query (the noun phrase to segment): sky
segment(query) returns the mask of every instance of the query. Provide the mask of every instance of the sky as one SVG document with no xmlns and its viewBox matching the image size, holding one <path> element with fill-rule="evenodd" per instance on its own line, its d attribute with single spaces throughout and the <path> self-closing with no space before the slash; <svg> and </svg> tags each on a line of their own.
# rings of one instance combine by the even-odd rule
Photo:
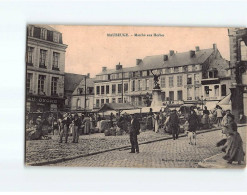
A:
<svg viewBox="0 0 247 195">
<path fill-rule="evenodd" d="M 125 67 L 135 66 L 136 62 L 136 59 L 142 59 L 146 56 L 165 54 L 169 53 L 169 50 L 173 50 L 176 52 L 185 52 L 191 50 L 195 50 L 196 45 L 203 49 L 212 48 L 215 42 L 223 58 L 229 60 L 229 40 L 227 28 L 208 28 L 178 27 L 141 26 L 87 26 L 49 25 L 61 32 L 63 36 L 63 43 L 69 46 L 67 47 L 65 58 L 65 72 L 71 73 L 82 74 L 90 73 L 93 78 L 96 74 L 101 72 L 103 66 L 105 66 L 109 69 L 115 68 L 116 64 L 120 63 Z M 127 33 L 129 36 L 107 36 L 107 34 L 111 34 L 113 33 Z M 135 33 L 146 35 L 146 36 L 135 36 Z M 154 36 L 154 33 L 164 35 L 162 36 Z M 147 36 L 150 33 L 153 36 Z"/>
</svg>

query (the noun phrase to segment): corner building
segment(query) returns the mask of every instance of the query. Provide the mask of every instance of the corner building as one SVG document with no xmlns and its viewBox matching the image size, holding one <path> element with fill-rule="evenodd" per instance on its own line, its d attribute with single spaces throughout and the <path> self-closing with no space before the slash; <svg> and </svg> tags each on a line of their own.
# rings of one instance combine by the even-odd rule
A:
<svg viewBox="0 0 247 195">
<path fill-rule="evenodd" d="M 42 112 L 47 111 L 55 111 L 63 109 L 64 103 L 64 80 L 65 58 L 65 54 L 67 45 L 63 44 L 62 38 L 62 34 L 53 28 L 49 26 L 45 25 L 27 25 L 27 36 L 26 59 L 26 110 L 29 112 L 34 112 L 38 111 Z"/>
</svg>

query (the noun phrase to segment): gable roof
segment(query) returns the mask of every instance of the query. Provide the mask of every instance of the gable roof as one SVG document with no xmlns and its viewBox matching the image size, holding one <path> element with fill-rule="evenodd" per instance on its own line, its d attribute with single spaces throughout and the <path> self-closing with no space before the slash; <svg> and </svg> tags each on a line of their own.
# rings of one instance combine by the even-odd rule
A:
<svg viewBox="0 0 247 195">
<path fill-rule="evenodd" d="M 130 67 L 124 68 L 120 70 L 110 69 L 105 71 L 98 74 L 96 75 L 102 75 L 116 73 L 124 72 L 137 71 L 144 70 L 157 69 L 171 67 L 176 67 L 188 65 L 193 65 L 200 64 L 204 63 L 215 50 L 212 48 L 208 49 L 205 49 L 197 51 L 195 51 L 195 55 L 192 57 L 190 57 L 190 51 L 186 52 L 179 53 L 175 53 L 171 56 L 168 54 L 157 55 L 151 56 L 146 56 L 140 63 L 140 64 L 133 67 Z M 168 60 L 164 62 L 164 55 L 168 55 Z"/>
<path fill-rule="evenodd" d="M 83 78 L 73 91 L 73 95 L 77 94 L 78 87 L 79 88 L 84 88 L 85 86 L 85 77 L 83 77 Z M 94 82 L 95 78 L 87 78 L 86 81 L 86 86 L 89 87 L 94 87 Z"/>
<path fill-rule="evenodd" d="M 85 75 L 76 74 L 72 73 L 65 73 L 64 80 L 64 87 L 65 91 L 69 91 L 73 92 L 83 79 L 84 79 Z"/>
</svg>

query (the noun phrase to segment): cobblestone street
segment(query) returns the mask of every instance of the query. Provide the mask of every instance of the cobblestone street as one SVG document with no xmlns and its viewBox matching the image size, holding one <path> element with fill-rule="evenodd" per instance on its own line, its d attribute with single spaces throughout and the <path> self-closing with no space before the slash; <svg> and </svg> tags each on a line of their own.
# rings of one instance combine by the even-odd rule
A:
<svg viewBox="0 0 247 195">
<path fill-rule="evenodd" d="M 106 136 L 102 133 L 95 133 L 97 134 L 85 135 L 80 136 L 78 144 L 72 143 L 72 137 L 70 136 L 67 144 L 63 143 L 58 143 L 59 139 L 58 135 L 52 136 L 52 139 L 48 140 L 40 140 L 26 141 L 26 163 L 36 163 L 36 162 L 52 160 L 59 158 L 64 158 L 96 152 L 117 148 L 117 147 L 130 146 L 129 135 L 115 136 Z M 151 141 L 157 139 L 165 138 L 167 137 L 171 137 L 171 135 L 165 134 L 154 133 L 153 131 L 142 132 L 139 136 L 139 142 Z"/>
<path fill-rule="evenodd" d="M 140 154 L 135 154 L 129 153 L 129 150 L 117 150 L 103 153 L 86 157 L 76 159 L 55 164 L 51 164 L 51 166 L 75 166 L 98 167 L 153 167 L 162 168 L 160 167 L 169 168 L 188 168 L 197 167 L 198 162 L 202 161 L 204 159 L 214 155 L 222 151 L 214 145 L 221 139 L 221 130 L 211 132 L 204 133 L 197 135 L 197 146 L 189 145 L 187 137 L 183 137 L 175 141 L 170 139 L 147 144 L 140 145 Z M 244 149 L 246 152 L 246 126 L 242 127 L 239 127 L 238 131 L 239 131 L 243 140 L 244 144 Z"/>
</svg>

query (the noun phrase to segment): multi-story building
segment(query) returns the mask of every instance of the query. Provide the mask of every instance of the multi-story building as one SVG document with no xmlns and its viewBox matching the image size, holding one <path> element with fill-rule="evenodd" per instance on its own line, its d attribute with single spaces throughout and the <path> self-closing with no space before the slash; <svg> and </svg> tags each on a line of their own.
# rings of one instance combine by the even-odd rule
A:
<svg viewBox="0 0 247 195">
<path fill-rule="evenodd" d="M 70 111 L 72 106 L 72 95 L 75 90 L 81 82 L 85 77 L 86 75 L 77 74 L 71 73 L 65 73 L 64 78 L 64 90 L 65 106 L 65 110 Z"/>
<path fill-rule="evenodd" d="M 95 86 L 95 106 L 98 107 L 107 102 L 122 102 L 122 99 L 135 105 L 141 106 L 145 106 L 144 102 L 148 94 L 152 94 L 153 84 L 153 74 L 157 74 L 160 75 L 159 81 L 162 92 L 162 101 L 165 103 L 181 103 L 185 101 L 193 101 L 203 99 L 210 101 L 214 100 L 217 102 L 229 93 L 228 84 L 228 71 L 225 69 L 229 68 L 229 64 L 221 55 L 215 43 L 212 48 L 200 50 L 198 46 L 194 52 L 193 50 L 181 53 L 176 53 L 172 50 L 167 54 L 152 56 L 148 56 L 143 59 L 136 59 L 136 66 L 128 68 L 123 68 L 122 65 L 116 65 L 116 69 L 107 70 L 104 66 L 102 72 L 96 75 Z"/>
<path fill-rule="evenodd" d="M 58 110 L 63 108 L 64 102 L 64 80 L 65 58 L 65 54 L 67 45 L 63 44 L 62 38 L 62 34 L 53 28 L 49 26 L 45 25 L 27 25 L 27 37 L 26 60 L 26 107 L 27 111 L 53 111 Z"/>
<path fill-rule="evenodd" d="M 228 32 L 230 44 L 230 59 L 231 81 L 231 97 L 232 103 L 233 113 L 238 120 L 240 114 L 242 114 L 247 115 L 247 61 L 247 28 L 231 28 L 227 30 L 229 31 Z"/>
<path fill-rule="evenodd" d="M 94 80 L 92 77 L 91 79 L 88 73 L 87 77 L 86 75 L 83 80 L 81 80 L 80 84 L 77 86 L 72 94 L 71 99 L 71 111 L 92 111 L 94 107 Z"/>
</svg>

